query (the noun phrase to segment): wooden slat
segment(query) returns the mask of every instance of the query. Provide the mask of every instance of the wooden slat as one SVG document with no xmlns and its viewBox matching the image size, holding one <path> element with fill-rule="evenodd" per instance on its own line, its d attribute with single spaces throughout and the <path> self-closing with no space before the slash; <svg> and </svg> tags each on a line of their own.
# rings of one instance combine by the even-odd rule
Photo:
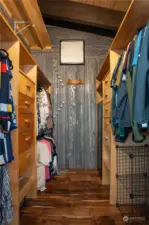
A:
<svg viewBox="0 0 149 225">
<path fill-rule="evenodd" d="M 110 0 L 105 0 L 106 4 L 106 8 L 114 9 L 114 6 L 115 0 L 112 0 L 108 1 Z M 117 10 L 118 10 L 118 9 L 117 8 Z"/>
<path fill-rule="evenodd" d="M 65 21 L 88 25 L 101 28 L 113 30 L 117 30 L 121 22 L 124 15 L 124 13 L 119 11 L 116 11 L 104 8 L 98 7 L 91 5 L 83 4 L 75 2 L 67 1 L 55 0 L 57 1 L 45 0 L 38 0 L 39 4 L 42 14 L 45 18 L 50 18 L 59 19 Z"/>
<path fill-rule="evenodd" d="M 127 9 L 131 1 L 132 0 L 85 0 L 87 1 L 83 0 L 68 0 L 71 1 L 78 2 L 92 5 L 96 5 L 95 6 L 107 8 L 119 11 L 121 11 L 125 12 Z"/>
<path fill-rule="evenodd" d="M 93 5 L 94 4 L 94 0 L 86 0 L 87 1 L 84 3 L 89 4 Z"/>
<path fill-rule="evenodd" d="M 99 0 L 101 1 L 97 0 L 94 0 L 94 5 L 102 7 L 105 7 L 106 9 L 106 1 L 104 0 Z"/>
<path fill-rule="evenodd" d="M 115 0 L 113 7 L 114 10 L 127 11 L 128 8 L 131 2 L 131 0 Z"/>
</svg>

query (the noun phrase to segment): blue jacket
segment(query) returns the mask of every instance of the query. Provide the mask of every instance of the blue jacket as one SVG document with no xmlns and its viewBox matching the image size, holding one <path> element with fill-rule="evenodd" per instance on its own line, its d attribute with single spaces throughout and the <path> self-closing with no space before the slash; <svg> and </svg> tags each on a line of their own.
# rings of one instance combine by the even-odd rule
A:
<svg viewBox="0 0 149 225">
<path fill-rule="evenodd" d="M 148 23 L 144 31 L 142 43 L 138 60 L 136 76 L 135 83 L 135 87 L 133 99 L 133 118 L 138 124 L 149 123 L 149 23 Z"/>
</svg>

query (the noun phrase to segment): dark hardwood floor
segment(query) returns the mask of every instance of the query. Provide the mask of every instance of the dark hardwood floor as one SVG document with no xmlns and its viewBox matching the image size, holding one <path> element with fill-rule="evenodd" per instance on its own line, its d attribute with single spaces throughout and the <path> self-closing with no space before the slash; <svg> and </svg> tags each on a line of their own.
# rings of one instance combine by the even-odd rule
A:
<svg viewBox="0 0 149 225">
<path fill-rule="evenodd" d="M 123 225 L 122 217 L 116 207 L 109 204 L 109 186 L 101 184 L 101 180 L 99 176 L 97 171 L 93 170 L 70 170 L 66 173 L 58 176 L 48 183 L 46 191 L 42 193 L 38 193 L 38 199 L 26 199 L 23 206 L 21 210 L 20 223 L 22 225 Z"/>
</svg>

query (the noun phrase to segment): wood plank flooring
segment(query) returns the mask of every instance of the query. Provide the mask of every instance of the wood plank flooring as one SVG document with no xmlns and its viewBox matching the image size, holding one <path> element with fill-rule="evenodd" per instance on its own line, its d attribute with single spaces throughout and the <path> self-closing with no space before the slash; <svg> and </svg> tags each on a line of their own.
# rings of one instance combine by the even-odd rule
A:
<svg viewBox="0 0 149 225">
<path fill-rule="evenodd" d="M 109 204 L 109 186 L 103 185 L 101 184 L 101 180 L 99 176 L 97 171 L 93 170 L 69 170 L 68 172 L 60 175 L 56 177 L 51 181 L 47 184 L 47 188 L 45 192 L 38 194 L 38 199 L 26 199 L 24 203 L 22 210 L 21 208 L 20 223 L 22 225 L 123 225 L 122 217 L 116 207 Z"/>
</svg>

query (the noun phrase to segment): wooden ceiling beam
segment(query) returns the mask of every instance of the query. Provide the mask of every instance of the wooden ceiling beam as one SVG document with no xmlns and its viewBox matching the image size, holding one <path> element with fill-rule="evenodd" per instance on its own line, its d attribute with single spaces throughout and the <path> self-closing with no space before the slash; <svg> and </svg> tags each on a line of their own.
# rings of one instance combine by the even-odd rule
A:
<svg viewBox="0 0 149 225">
<path fill-rule="evenodd" d="M 112 30 L 117 30 L 124 16 L 124 13 L 122 12 L 104 8 L 75 2 L 60 0 L 38 0 L 38 4 L 39 4 L 42 15 L 46 18 L 50 18 L 61 19 L 64 21 L 73 22 L 81 24 L 83 24 L 95 27 L 107 29 Z"/>
</svg>

